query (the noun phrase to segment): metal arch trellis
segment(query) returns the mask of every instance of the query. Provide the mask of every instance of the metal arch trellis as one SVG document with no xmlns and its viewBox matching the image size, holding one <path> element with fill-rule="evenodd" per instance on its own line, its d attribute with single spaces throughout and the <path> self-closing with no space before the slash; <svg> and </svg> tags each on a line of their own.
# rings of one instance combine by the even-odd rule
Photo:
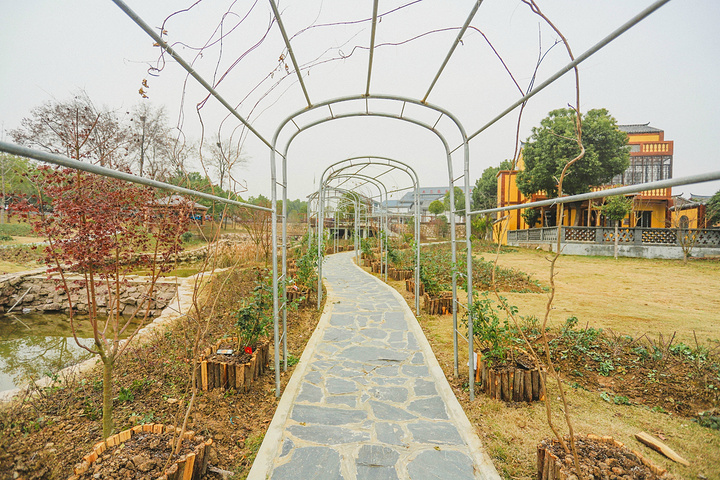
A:
<svg viewBox="0 0 720 480">
<path fill-rule="evenodd" d="M 452 153 L 443 134 L 436 129 L 437 121 L 434 126 L 403 115 L 369 111 L 369 100 L 386 100 L 400 103 L 404 106 L 409 103 L 432 110 L 449 119 L 455 126 L 462 139 L 467 139 L 463 125 L 454 115 L 441 107 L 409 98 L 389 95 L 358 95 L 338 98 L 322 102 L 292 114 L 279 124 L 274 134 L 270 153 L 272 204 L 275 205 L 277 200 L 277 186 L 282 187 L 283 200 L 282 227 L 282 264 L 285 271 L 287 245 L 286 222 L 287 186 L 287 163 L 289 147 L 298 135 L 311 128 L 330 121 L 348 118 L 367 117 L 387 118 L 404 121 L 421 127 L 433 133 L 441 142 L 446 154 L 451 212 L 451 268 L 452 274 L 454 375 L 458 376 L 458 320 L 457 279 L 458 275 L 457 264 L 456 216 L 454 188 L 456 180 L 463 178 L 465 190 L 465 211 L 470 211 L 469 150 L 467 140 L 463 144 L 463 175 L 455 179 L 453 172 Z M 278 296 L 277 255 L 276 212 L 273 212 L 272 232 L 273 248 L 273 275 L 275 319 L 275 341 L 277 346 L 279 331 L 278 327 L 280 302 Z M 282 182 L 277 181 L 276 156 L 278 139 L 284 128 L 291 123 L 298 129 L 285 141 L 282 156 Z M 465 215 L 465 243 L 467 278 L 472 278 L 472 254 L 470 234 L 470 217 Z M 363 100 L 365 107 L 361 111 L 336 115 L 332 111 L 333 104 Z M 328 116 L 301 126 L 294 120 L 303 114 L 327 106 L 329 111 Z M 474 399 L 474 364 L 469 362 L 470 399 Z M 465 282 L 468 298 L 468 312 L 472 299 L 472 282 Z M 471 320 L 468 324 L 468 338 L 473 339 L 473 325 Z M 276 396 L 280 394 L 279 372 L 276 372 Z M 473 359 L 473 345 L 468 341 L 468 357 Z M 279 353 L 276 348 L 275 368 L 279 370 Z"/>
<path fill-rule="evenodd" d="M 357 172 L 351 173 L 358 173 L 371 165 L 387 166 L 392 169 L 374 177 L 376 179 L 395 170 L 399 170 L 407 174 L 413 183 L 414 227 L 414 232 L 416 247 L 415 272 L 414 271 L 415 285 L 415 308 L 416 314 L 419 314 L 419 278 L 421 242 L 420 237 L 419 180 L 417 173 L 410 165 L 398 160 L 387 157 L 370 155 L 368 156 L 359 156 L 353 157 L 336 162 L 327 167 L 321 176 L 320 181 L 320 186 L 324 185 L 325 176 L 329 171 L 331 176 L 336 174 L 336 172 L 343 172 L 353 167 L 360 167 Z"/>
<path fill-rule="evenodd" d="M 209 92 L 235 116 L 255 135 L 271 149 L 271 169 L 273 198 L 272 208 L 273 220 L 272 228 L 273 242 L 277 242 L 276 208 L 275 142 L 271 145 L 231 106 L 198 74 L 158 35 L 120 0 L 112 0 L 144 30 Z M 463 135 L 463 142 L 454 151 L 463 146 L 467 157 L 468 141 L 512 111 L 528 99 L 572 69 L 572 68 L 588 58 L 623 33 L 670 0 L 659 0 L 626 23 L 580 56 L 573 62 L 503 112 L 469 137 Z M 366 92 L 364 97 L 369 97 L 375 42 L 375 33 L 378 16 L 378 0 L 374 0 L 373 5 L 372 28 Z M 281 16 L 274 1 L 270 0 L 276 18 L 300 83 L 304 86 L 298 65 L 283 26 Z M 277 253 L 275 248 L 273 254 L 274 263 L 273 267 L 274 311 L 277 312 Z M 433 80 L 433 85 L 444 69 L 462 37 L 461 31 Z M 473 8 L 464 24 L 463 31 L 472 20 L 482 0 L 473 1 Z M 466 188 L 466 212 L 470 212 L 470 192 Z M 472 366 L 470 376 L 470 398 L 474 397 Z M 283 202 L 283 229 L 286 234 L 286 210 Z M 466 228 L 468 233 L 470 216 L 466 215 Z M 313 104 L 303 87 L 308 104 Z M 432 84 L 421 104 L 424 103 L 432 88 Z M 276 375 L 280 375 L 277 371 L 277 347 L 276 350 Z M 453 190 L 451 187 L 451 197 L 454 197 Z M 282 190 L 286 194 L 286 184 Z M 275 335 L 277 345 L 277 327 Z M 279 385 L 276 392 L 279 396 Z M 468 261 L 469 269 L 472 262 Z M 470 289 L 471 283 L 467 282 Z M 472 252 L 468 251 L 468 257 Z M 472 349 L 470 355 L 472 359 Z"/>
<path fill-rule="evenodd" d="M 276 138 L 271 144 L 200 75 L 146 23 L 121 0 L 112 0 L 117 6 L 154 40 L 162 49 L 170 55 L 201 85 L 250 131 L 271 150 L 271 170 L 273 198 L 271 210 L 273 219 L 272 230 L 274 247 L 273 252 L 273 279 L 275 324 L 275 338 L 277 347 L 277 313 L 278 309 L 277 294 L 277 224 L 275 153 Z M 551 84 L 662 6 L 670 0 L 658 0 L 583 53 L 566 66 L 512 105 L 481 128 L 469 136 L 463 134 L 463 141 L 450 154 L 463 147 L 465 154 L 465 184 L 469 183 L 467 168 L 469 141 L 546 87 Z M 65 166 L 155 187 L 203 197 L 202 192 L 190 191 L 180 191 L 176 187 L 158 182 L 153 184 L 139 177 L 132 176 L 126 177 L 115 171 L 104 172 L 91 170 L 87 164 L 73 165 L 64 157 L 28 149 L 24 150 L 16 145 L 0 142 L 0 151 L 18 155 L 46 162 Z M 375 40 L 375 32 L 378 16 L 377 12 L 378 0 L 374 0 L 373 5 L 372 30 L 366 92 L 361 97 L 365 99 L 383 97 L 378 95 L 370 95 L 370 88 Z M 281 17 L 274 0 L 269 0 L 282 33 L 300 83 L 304 86 L 298 65 L 283 26 Z M 462 30 L 447 55 L 423 101 L 412 100 L 412 102 L 427 107 L 426 101 L 437 79 L 443 71 L 462 36 Z M 463 28 L 467 28 L 483 0 L 476 0 Z M 470 212 L 470 195 L 469 188 L 465 189 L 466 212 Z M 286 238 L 286 202 L 283 202 L 283 222 L 284 238 Z M 470 399 L 474 397 L 472 364 L 470 370 Z M 227 199 L 215 196 L 214 200 L 225 203 L 237 204 Z M 309 109 L 315 108 L 304 88 Z M 469 234 L 470 215 L 466 215 L 466 230 Z M 471 251 L 468 247 L 468 269 L 471 268 Z M 454 188 L 450 188 L 450 194 L 454 210 Z M 452 244 L 455 249 L 453 214 L 452 229 Z M 283 156 L 283 175 L 285 179 L 286 160 Z M 278 350 L 276 347 L 276 375 L 279 376 L 277 361 Z M 251 209 L 257 207 L 236 202 Z M 287 187 L 285 182 L 283 189 L 285 197 Z M 455 284 L 455 268 L 452 270 Z M 470 356 L 472 359 L 472 346 L 470 346 Z M 392 100 L 401 100 L 398 96 Z M 466 235 L 468 244 L 470 235 Z M 471 281 L 467 287 L 471 290 Z M 330 107 L 331 103 L 324 102 Z"/>
<path fill-rule="evenodd" d="M 383 183 L 368 176 L 360 174 L 346 174 L 338 173 L 336 176 L 326 179 L 324 183 L 321 183 L 319 190 L 321 201 L 319 205 L 320 209 L 320 218 L 324 220 L 324 203 L 322 200 L 324 196 L 324 192 L 326 188 L 336 188 L 329 185 L 329 182 L 334 179 L 345 179 L 362 178 L 368 183 L 373 185 L 378 188 L 380 199 L 380 213 L 382 230 L 384 234 L 381 238 L 381 259 L 384 269 L 386 270 L 386 258 L 387 247 L 385 239 L 388 233 L 388 213 L 387 208 L 388 192 L 386 187 Z M 322 280 L 322 265 L 319 261 L 318 286 L 319 288 Z M 322 238 L 323 221 L 319 225 L 319 231 L 318 246 Z M 321 302 L 321 298 L 319 294 L 318 301 L 318 309 Z M 386 200 L 383 200 L 383 193 Z M 387 280 L 386 273 L 385 280 Z"/>
<path fill-rule="evenodd" d="M 351 196 L 354 202 L 353 204 L 356 209 L 355 222 L 358 226 L 360 223 L 359 209 L 361 198 L 366 200 L 367 202 L 371 202 L 371 199 L 364 195 L 352 190 L 336 187 L 332 187 L 332 190 Z M 318 206 L 315 210 L 316 217 L 319 216 L 319 202 L 320 196 L 318 191 L 315 191 L 308 196 L 308 211 L 310 211 L 312 201 L 315 200 Z M 356 261 L 360 261 L 357 257 L 357 253 L 359 249 L 358 239 L 360 238 L 358 230 L 355 240 L 354 245 L 356 253 Z M 312 227 L 309 221 L 308 224 L 308 232 L 312 232 Z M 368 216 L 367 211 L 365 217 L 366 227 L 369 228 L 367 224 Z M 313 241 L 312 236 L 310 236 L 309 243 Z M 318 262 L 322 259 L 318 258 Z M 317 226 L 317 220 L 316 222 L 316 228 Z"/>
</svg>

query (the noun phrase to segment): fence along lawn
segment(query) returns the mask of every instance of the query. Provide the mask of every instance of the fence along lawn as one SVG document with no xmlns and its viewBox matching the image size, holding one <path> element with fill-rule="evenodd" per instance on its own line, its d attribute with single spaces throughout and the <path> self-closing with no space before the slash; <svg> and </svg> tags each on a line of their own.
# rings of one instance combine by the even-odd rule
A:
<svg viewBox="0 0 720 480">
<path fill-rule="evenodd" d="M 709 340 L 720 340 L 720 260 L 691 260 L 684 266 L 681 260 L 654 260 L 630 258 L 567 256 L 561 256 L 556 265 L 556 295 L 550 324 L 557 327 L 568 317 L 574 315 L 579 319 L 579 326 L 589 325 L 596 328 L 610 329 L 619 334 L 627 334 L 636 337 L 646 333 L 655 336 L 660 332 L 665 336 L 678 332 L 676 339 L 694 347 L 693 331 L 702 345 Z M 516 268 L 530 274 L 544 285 L 549 285 L 549 252 L 515 247 L 511 252 L 500 254 L 498 266 Z M 507 292 L 503 294 L 520 309 L 520 315 L 534 315 L 541 319 L 544 314 L 548 294 L 516 293 Z M 495 258 L 493 253 L 481 253 L 488 260 Z"/>
</svg>

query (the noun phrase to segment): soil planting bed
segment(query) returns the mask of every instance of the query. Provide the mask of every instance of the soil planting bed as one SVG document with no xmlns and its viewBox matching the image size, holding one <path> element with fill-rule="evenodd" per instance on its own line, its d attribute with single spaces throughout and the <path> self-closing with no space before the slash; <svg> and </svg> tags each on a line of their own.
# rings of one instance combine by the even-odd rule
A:
<svg viewBox="0 0 720 480">
<path fill-rule="evenodd" d="M 142 425 L 117 435 L 121 437 L 128 436 L 129 438 L 123 442 L 106 448 L 104 441 L 97 445 L 93 453 L 101 451 L 97 458 L 91 457 L 90 466 L 81 464 L 75 468 L 76 475 L 69 478 L 73 480 L 86 480 L 98 478 L 115 479 L 143 479 L 174 478 L 185 472 L 183 478 L 199 478 L 206 468 L 212 441 L 201 436 L 195 436 L 193 432 L 186 432 L 179 453 L 173 456 L 172 451 L 177 438 L 174 428 L 161 425 Z M 109 437 L 107 444 L 116 443 L 113 437 Z"/>
<path fill-rule="evenodd" d="M 576 446 L 583 478 L 590 480 L 610 479 L 633 480 L 653 480 L 658 479 L 665 474 L 665 470 L 655 466 L 636 451 L 631 451 L 610 437 L 589 436 L 576 438 Z M 558 440 L 549 441 L 545 440 L 538 447 L 538 478 L 545 480 L 552 479 L 556 480 L 576 478 L 574 474 L 569 473 L 574 471 L 572 454 L 566 453 Z"/>
</svg>

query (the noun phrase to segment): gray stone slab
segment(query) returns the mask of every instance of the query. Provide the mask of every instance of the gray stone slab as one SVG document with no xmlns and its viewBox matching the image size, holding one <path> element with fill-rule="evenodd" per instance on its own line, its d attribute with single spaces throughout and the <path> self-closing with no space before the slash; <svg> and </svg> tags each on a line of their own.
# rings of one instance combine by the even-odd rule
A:
<svg viewBox="0 0 720 480">
<path fill-rule="evenodd" d="M 399 453 L 395 450 L 388 447 L 377 445 L 365 445 L 361 447 L 356 460 L 356 466 L 357 480 L 393 480 L 398 478 L 395 466 L 399 458 Z"/>
<path fill-rule="evenodd" d="M 384 322 L 383 327 L 387 329 L 394 330 L 400 330 L 405 331 L 408 329 L 408 325 L 403 313 L 401 312 L 386 312 L 384 316 Z"/>
<path fill-rule="evenodd" d="M 379 367 L 372 370 L 372 374 L 379 375 L 390 377 L 397 377 L 399 374 L 399 366 L 386 366 L 384 367 Z"/>
<path fill-rule="evenodd" d="M 387 401 L 395 403 L 403 403 L 407 400 L 409 393 L 406 387 L 374 387 L 369 390 L 370 395 L 374 397 L 376 400 Z"/>
<path fill-rule="evenodd" d="M 416 352 L 411 361 L 412 364 L 417 365 L 424 365 L 425 363 L 425 359 L 424 355 L 420 352 Z"/>
<path fill-rule="evenodd" d="M 339 378 L 327 378 L 325 383 L 327 392 L 333 395 L 351 393 L 358 391 L 358 385 L 354 381 L 346 380 Z"/>
<path fill-rule="evenodd" d="M 282 447 L 280 455 L 280 457 L 284 457 L 285 456 L 294 448 L 294 444 L 292 440 L 288 438 L 285 438 L 282 443 Z"/>
<path fill-rule="evenodd" d="M 356 470 L 356 480 L 398 480 L 399 478 L 395 467 L 384 467 L 361 465 L 357 465 Z"/>
<path fill-rule="evenodd" d="M 405 385 L 409 380 L 405 377 L 383 377 L 375 376 L 372 381 L 377 385 L 381 386 L 390 385 Z"/>
<path fill-rule="evenodd" d="M 323 343 L 318 346 L 316 350 L 317 353 L 322 354 L 326 358 L 332 357 L 339 350 L 339 346 L 343 343 L 337 343 L 333 344 L 327 343 Z"/>
<path fill-rule="evenodd" d="M 417 456 L 408 463 L 408 472 L 410 480 L 472 480 L 476 478 L 473 471 L 473 463 L 470 457 L 460 452 L 449 450 L 437 450 L 433 449 L 420 452 Z"/>
<path fill-rule="evenodd" d="M 444 444 L 451 445 L 463 445 L 464 443 L 456 427 L 452 423 L 438 421 L 434 422 L 420 420 L 406 425 L 415 442 L 422 443 Z"/>
<path fill-rule="evenodd" d="M 291 460 L 287 463 L 276 468 L 273 472 L 271 479 L 274 480 L 296 479 L 300 478 L 304 479 L 321 480 L 342 480 L 342 476 L 340 470 L 340 456 L 338 452 L 331 448 L 325 447 L 305 447 L 297 449 L 293 452 Z"/>
<path fill-rule="evenodd" d="M 325 371 L 335 365 L 335 362 L 331 362 L 326 360 L 316 360 L 311 363 L 311 369 L 318 371 Z"/>
<path fill-rule="evenodd" d="M 322 389 L 316 386 L 309 383 L 303 382 L 300 392 L 296 398 L 296 402 L 318 403 L 323 399 L 323 394 Z"/>
<path fill-rule="evenodd" d="M 367 419 L 367 413 L 362 410 L 351 410 L 338 408 L 309 405 L 296 404 L 293 408 L 290 418 L 299 423 L 322 425 L 340 425 L 357 423 Z"/>
<path fill-rule="evenodd" d="M 393 423 L 387 423 L 377 422 L 375 425 L 375 432 L 377 440 L 383 443 L 402 446 L 405 445 L 404 438 L 405 434 L 400 425 Z"/>
<path fill-rule="evenodd" d="M 342 395 L 340 396 L 328 396 L 326 399 L 326 403 L 332 405 L 345 405 L 351 408 L 357 408 L 357 399 L 355 396 L 347 395 Z"/>
<path fill-rule="evenodd" d="M 413 401 L 407 406 L 408 410 L 416 413 L 421 417 L 433 419 L 439 419 L 443 420 L 448 418 L 445 406 L 445 402 L 438 396 L 433 396 L 428 398 Z"/>
<path fill-rule="evenodd" d="M 352 338 L 354 334 L 352 330 L 343 328 L 328 328 L 325 332 L 323 338 L 323 342 L 340 342 L 348 340 Z"/>
<path fill-rule="evenodd" d="M 322 445 L 334 445 L 356 443 L 370 441 L 370 436 L 368 432 L 355 431 L 350 429 L 336 426 L 314 425 L 290 425 L 287 429 L 292 435 L 300 439 Z"/>
<path fill-rule="evenodd" d="M 390 342 L 405 342 L 405 332 L 401 331 L 391 331 L 388 340 Z"/>
<path fill-rule="evenodd" d="M 414 351 L 419 349 L 419 344 L 418 346 L 417 340 L 414 334 L 410 332 L 408 332 L 407 337 L 408 335 L 407 344 L 407 348 Z"/>
<path fill-rule="evenodd" d="M 379 328 L 364 328 L 359 330 L 360 334 L 372 339 L 376 339 L 380 340 L 384 339 L 388 336 L 388 332 L 383 330 Z"/>
<path fill-rule="evenodd" d="M 363 445 L 360 449 L 355 463 L 359 465 L 382 466 L 394 466 L 399 458 L 399 454 L 395 449 L 380 445 Z"/>
<path fill-rule="evenodd" d="M 377 401 L 372 400 L 369 402 L 375 416 L 379 420 L 402 421 L 410 420 L 418 417 L 413 414 L 403 409 Z"/>
<path fill-rule="evenodd" d="M 429 376 L 429 368 L 425 365 L 403 365 L 401 370 L 402 374 L 412 377 L 424 377 Z"/>
<path fill-rule="evenodd" d="M 329 377 L 331 376 L 344 378 L 353 377 L 360 377 L 365 375 L 365 371 L 366 365 L 362 369 L 350 368 L 346 368 L 342 365 L 337 365 L 332 368 L 328 370 L 327 375 Z"/>
<path fill-rule="evenodd" d="M 437 393 L 436 387 L 434 382 L 429 381 L 421 379 L 416 379 L 414 385 L 414 395 L 419 396 L 436 395 Z"/>
<path fill-rule="evenodd" d="M 347 348 L 338 354 L 338 358 L 345 359 L 372 364 L 385 364 L 405 361 L 409 357 L 407 353 L 387 348 L 383 348 L 372 346 L 352 346 Z"/>
<path fill-rule="evenodd" d="M 348 314 L 336 313 L 334 312 L 331 317 L 329 322 L 331 326 L 339 327 L 348 326 L 354 326 L 355 320 L 355 314 Z"/>
<path fill-rule="evenodd" d="M 321 372 L 317 371 L 310 371 L 305 374 L 304 378 L 305 382 L 308 382 L 314 384 L 319 384 L 323 381 L 323 376 Z"/>
</svg>

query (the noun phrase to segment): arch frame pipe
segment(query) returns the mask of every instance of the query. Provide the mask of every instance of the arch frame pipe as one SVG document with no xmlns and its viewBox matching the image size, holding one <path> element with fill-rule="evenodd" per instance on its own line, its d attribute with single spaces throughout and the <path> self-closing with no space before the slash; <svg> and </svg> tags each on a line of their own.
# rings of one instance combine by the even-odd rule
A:
<svg viewBox="0 0 720 480">
<path fill-rule="evenodd" d="M 410 98 L 392 95 L 376 95 L 372 94 L 341 97 L 324 101 L 290 115 L 278 125 L 274 134 L 270 151 L 271 182 L 273 213 L 272 211 L 273 299 L 275 346 L 278 346 L 278 296 L 277 283 L 278 279 L 277 224 L 276 202 L 277 198 L 277 185 L 276 158 L 278 139 L 283 129 L 291 122 L 297 127 L 298 131 L 287 140 L 283 154 L 281 152 L 283 181 L 280 185 L 283 193 L 283 205 L 287 204 L 287 153 L 293 139 L 301 132 L 327 121 L 362 116 L 383 117 L 406 121 L 422 127 L 434 133 L 442 142 L 446 155 L 450 190 L 451 210 L 451 235 L 453 310 L 454 375 L 458 377 L 457 312 L 457 264 L 454 193 L 455 179 L 453 173 L 451 152 L 443 135 L 433 126 L 425 124 L 421 121 L 398 115 L 369 112 L 368 100 L 388 100 L 405 104 L 411 104 L 434 110 L 450 119 L 455 125 L 462 138 L 463 154 L 463 175 L 465 190 L 465 212 L 470 212 L 469 147 L 467 134 L 462 124 L 453 114 L 442 108 L 429 103 Z M 466 235 L 465 245 L 466 249 L 468 308 L 468 351 L 469 359 L 473 360 L 473 323 L 471 315 L 472 293 L 472 253 L 470 235 L 471 228 L 469 215 L 465 215 Z M 301 127 L 294 120 L 304 113 L 327 106 L 330 113 L 329 117 Z M 332 113 L 332 105 L 344 102 L 362 100 L 366 106 L 363 111 L 337 116 Z M 470 399 L 474 400 L 474 377 L 475 361 L 468 361 Z M 279 357 L 278 347 L 275 351 L 276 377 L 276 395 L 280 396 Z M 287 238 L 284 233 L 282 251 L 283 275 L 286 275 Z M 283 216 L 283 225 L 287 217 Z"/>
</svg>

